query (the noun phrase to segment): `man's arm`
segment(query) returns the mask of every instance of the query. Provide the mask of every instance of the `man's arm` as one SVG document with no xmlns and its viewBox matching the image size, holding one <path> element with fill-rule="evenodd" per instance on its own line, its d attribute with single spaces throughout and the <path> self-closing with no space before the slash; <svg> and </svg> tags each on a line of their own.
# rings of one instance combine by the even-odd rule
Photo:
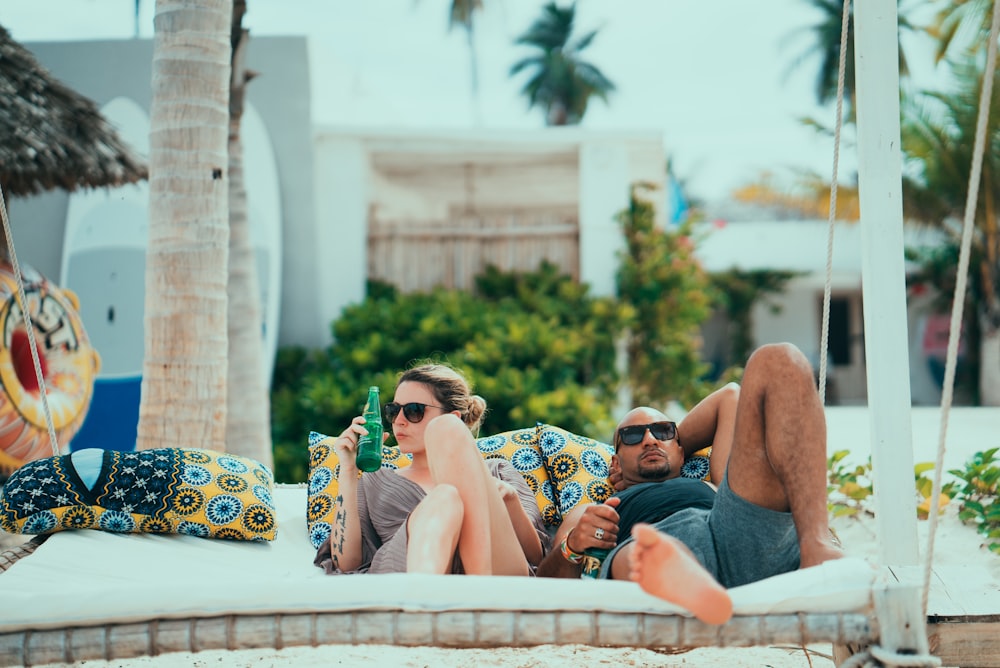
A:
<svg viewBox="0 0 1000 668">
<path fill-rule="evenodd" d="M 737 383 L 729 383 L 710 394 L 695 406 L 691 410 L 678 425 L 678 442 L 687 458 L 705 447 L 712 447 L 710 462 L 710 477 L 712 482 L 717 485 L 721 482 L 727 465 L 735 433 L 736 409 L 739 397 L 740 387 Z"/>
<path fill-rule="evenodd" d="M 562 546 L 564 540 L 570 555 L 581 555 L 587 550 L 593 548 L 612 549 L 617 541 L 618 514 L 615 509 L 621 501 L 616 496 L 601 504 L 590 504 L 578 506 L 565 516 L 555 535 L 554 546 L 539 564 L 536 575 L 540 577 L 573 578 L 580 578 L 583 564 L 570 561 L 563 554 Z M 599 540 L 595 536 L 599 527 L 604 529 L 603 539 Z"/>
</svg>

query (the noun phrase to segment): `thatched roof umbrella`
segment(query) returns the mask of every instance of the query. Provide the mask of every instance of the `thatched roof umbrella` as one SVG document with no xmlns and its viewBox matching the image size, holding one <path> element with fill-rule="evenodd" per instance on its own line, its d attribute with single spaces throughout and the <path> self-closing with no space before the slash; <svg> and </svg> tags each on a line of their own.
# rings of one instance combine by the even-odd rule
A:
<svg viewBox="0 0 1000 668">
<path fill-rule="evenodd" d="M 56 80 L 27 49 L 12 39 L 8 31 L 0 25 L 0 185 L 6 195 L 29 195 L 56 188 L 73 191 L 81 187 L 116 186 L 148 178 L 147 165 L 119 137 L 112 125 L 102 117 L 95 103 Z"/>
</svg>

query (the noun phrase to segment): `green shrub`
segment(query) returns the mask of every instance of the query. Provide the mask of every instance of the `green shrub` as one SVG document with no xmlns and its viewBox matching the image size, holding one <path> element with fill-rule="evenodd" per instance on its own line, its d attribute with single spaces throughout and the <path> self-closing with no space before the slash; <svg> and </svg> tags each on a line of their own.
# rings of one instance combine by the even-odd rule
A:
<svg viewBox="0 0 1000 668">
<path fill-rule="evenodd" d="M 671 230 L 665 230 L 656 225 L 653 205 L 640 195 L 648 186 L 636 185 L 632 191 L 630 208 L 617 215 L 625 241 L 625 249 L 619 255 L 619 268 L 616 276 L 619 299 L 631 309 L 627 343 L 629 379 L 634 404 L 663 407 L 673 399 L 690 408 L 714 389 L 700 380 L 710 368 L 702 359 L 700 325 L 710 317 L 714 298 L 708 276 L 695 257 L 695 243 L 691 236 L 691 221 Z"/>
<path fill-rule="evenodd" d="M 997 456 L 998 447 L 977 452 L 967 461 L 964 469 L 957 469 L 949 471 L 965 483 L 955 496 L 960 502 L 959 519 L 964 523 L 974 525 L 980 533 L 987 537 L 989 550 L 1000 555 L 1000 503 L 998 499 L 1000 483 L 1000 460 Z"/>
<path fill-rule="evenodd" d="M 333 326 L 334 344 L 325 350 L 282 349 L 278 357 L 272 393 L 272 417 L 276 478 L 281 481 L 303 481 L 307 474 L 306 440 L 309 430 L 339 434 L 361 410 L 369 384 L 381 386 L 383 402 L 390 401 L 399 372 L 420 360 L 446 361 L 466 374 L 477 392 L 486 398 L 489 410 L 481 432 L 488 435 L 545 421 L 581 434 L 606 440 L 613 427 L 612 409 L 618 383 L 613 346 L 625 313 L 614 299 L 590 297 L 588 288 L 559 273 L 556 267 L 544 262 L 536 272 L 513 274 L 491 268 L 478 278 L 475 293 L 440 289 L 425 293 L 404 293 L 384 284 L 370 284 L 365 302 L 347 307 Z"/>
<path fill-rule="evenodd" d="M 874 515 L 867 506 L 873 491 L 870 460 L 862 465 L 848 465 L 844 459 L 850 454 L 848 450 L 837 450 L 829 457 L 827 462 L 828 476 L 827 492 L 828 508 L 833 517 L 850 516 L 855 517 L 863 514 Z"/>
</svg>

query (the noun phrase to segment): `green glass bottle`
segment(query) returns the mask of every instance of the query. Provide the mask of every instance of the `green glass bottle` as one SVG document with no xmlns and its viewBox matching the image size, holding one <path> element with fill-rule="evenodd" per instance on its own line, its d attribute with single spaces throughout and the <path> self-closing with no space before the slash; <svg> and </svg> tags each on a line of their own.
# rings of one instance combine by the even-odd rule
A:
<svg viewBox="0 0 1000 668">
<path fill-rule="evenodd" d="M 363 412 L 365 420 L 365 428 L 369 433 L 359 439 L 356 454 L 356 465 L 361 471 L 370 472 L 378 470 L 381 466 L 382 454 L 383 429 L 378 386 L 371 386 L 369 389 L 367 402 Z"/>
</svg>

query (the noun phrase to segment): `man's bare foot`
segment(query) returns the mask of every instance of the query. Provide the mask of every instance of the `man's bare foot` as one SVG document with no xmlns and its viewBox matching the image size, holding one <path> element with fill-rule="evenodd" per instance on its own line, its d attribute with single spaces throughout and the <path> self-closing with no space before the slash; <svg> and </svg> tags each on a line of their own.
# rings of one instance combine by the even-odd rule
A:
<svg viewBox="0 0 1000 668">
<path fill-rule="evenodd" d="M 630 556 L 630 577 L 646 592 L 687 609 L 698 619 L 709 624 L 723 624 L 732 617 L 732 601 L 727 592 L 703 567 L 683 543 L 658 531 L 649 524 L 635 524 L 632 533 L 635 540 Z"/>
<path fill-rule="evenodd" d="M 800 569 L 809 567 L 819 565 L 827 561 L 842 558 L 846 555 L 835 541 L 832 539 L 818 542 L 810 546 L 800 545 Z"/>
</svg>

